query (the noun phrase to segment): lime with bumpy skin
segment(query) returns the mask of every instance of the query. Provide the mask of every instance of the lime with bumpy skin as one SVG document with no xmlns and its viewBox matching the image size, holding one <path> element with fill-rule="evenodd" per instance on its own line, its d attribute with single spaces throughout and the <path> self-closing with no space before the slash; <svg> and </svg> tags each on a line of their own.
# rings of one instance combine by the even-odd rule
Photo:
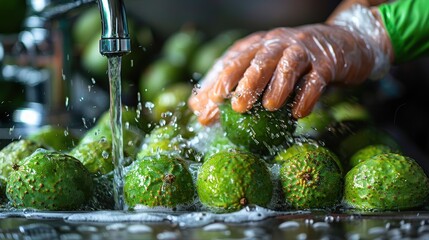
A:
<svg viewBox="0 0 429 240">
<path fill-rule="evenodd" d="M 112 142 L 106 139 L 102 139 L 100 140 L 87 143 L 83 144 L 80 144 L 70 151 L 69 154 L 77 159 L 82 162 L 84 166 L 88 169 L 90 173 L 97 173 L 106 174 L 114 170 L 114 166 L 112 156 Z"/>
<path fill-rule="evenodd" d="M 180 159 L 174 156 L 161 154 L 146 157 L 138 161 L 134 162 L 130 169 L 125 175 L 124 192 L 124 198 L 127 204 L 131 209 L 139 205 L 150 207 L 165 207 L 174 208 L 178 205 L 191 203 L 194 199 L 195 189 L 191 175 L 184 162 Z"/>
<path fill-rule="evenodd" d="M 194 160 L 196 152 L 189 144 L 186 139 L 182 137 L 181 132 L 182 134 L 183 129 L 178 126 L 174 124 L 169 124 L 167 125 L 159 126 L 153 129 L 146 137 L 140 149 L 137 154 L 137 159 L 141 159 L 148 156 L 163 154 L 179 156 L 187 160 Z"/>
<path fill-rule="evenodd" d="M 293 208 L 298 209 L 308 209 L 331 208 L 340 203 L 342 195 L 343 179 L 341 171 L 337 163 L 332 154 L 322 150 L 322 148 L 315 149 L 302 152 L 294 155 L 286 161 L 282 161 L 280 168 L 280 179 L 284 196 L 285 202 Z"/>
<path fill-rule="evenodd" d="M 380 144 L 376 144 L 372 145 L 369 145 L 359 150 L 354 154 L 351 157 L 349 163 L 350 168 L 352 168 L 358 164 L 375 156 L 380 154 L 389 153 L 401 153 L 399 149 L 394 149 L 391 147 L 386 145 Z"/>
<path fill-rule="evenodd" d="M 143 141 L 144 137 L 144 133 L 138 128 L 131 126 L 123 127 L 123 141 L 124 153 L 125 157 L 129 157 L 135 159 L 136 155 L 139 150 L 139 148 Z M 103 121 L 99 121 L 97 124 L 88 130 L 81 139 L 78 145 L 82 145 L 87 144 L 92 142 L 101 141 L 106 140 L 104 141 L 112 142 L 112 131 L 110 125 Z"/>
<path fill-rule="evenodd" d="M 421 206 L 428 200 L 429 194 L 429 180 L 423 170 L 414 159 L 400 154 L 392 153 L 387 153 L 375 156 L 357 165 L 348 172 L 345 178 L 344 197 L 344 203 L 350 207 L 363 210 L 378 210 L 382 211 L 391 210 L 400 210 L 409 209 Z"/>
<path fill-rule="evenodd" d="M 197 190 L 200 201 L 206 207 L 212 211 L 217 212 L 231 212 L 239 210 L 248 205 L 253 204 L 265 207 L 269 204 L 272 197 L 273 189 L 273 185 L 268 167 L 264 161 L 252 153 L 238 150 L 231 150 L 227 151 L 221 151 L 213 155 L 204 162 L 199 171 L 197 178 Z"/>
<path fill-rule="evenodd" d="M 71 156 L 58 152 L 39 149 L 23 160 L 20 164 L 15 166 L 7 181 L 7 187 L 6 194 L 12 206 L 18 208 L 28 208 L 42 210 L 78 210 L 91 199 L 93 188 L 93 182 L 90 174 L 80 161 Z"/>
<path fill-rule="evenodd" d="M 303 143 L 296 143 L 280 152 L 274 157 L 274 161 L 280 164 L 281 164 L 286 161 L 288 161 L 292 159 L 297 155 L 302 153 L 314 151 L 321 151 L 331 156 L 331 157 L 337 164 L 340 169 L 341 173 L 344 173 L 343 167 L 341 162 L 338 157 L 334 152 L 327 148 L 319 145 L 315 143 L 305 142 Z"/>
<path fill-rule="evenodd" d="M 45 125 L 33 133 L 28 136 L 27 139 L 37 142 L 48 148 L 58 151 L 66 152 L 68 151 L 77 145 L 79 141 L 78 137 L 75 136 L 66 129 L 62 127 L 49 125 Z"/>
<path fill-rule="evenodd" d="M 10 172 L 12 172 L 14 166 L 18 164 L 22 160 L 31 154 L 38 149 L 43 147 L 41 144 L 27 139 L 23 139 L 11 142 L 0 151 L 0 176 L 6 179 L 9 177 Z"/>
<path fill-rule="evenodd" d="M 340 158 L 346 171 L 350 169 L 349 161 L 351 156 L 361 149 L 369 145 L 380 144 L 386 145 L 394 149 L 400 150 L 400 147 L 396 140 L 388 133 L 380 129 L 373 126 L 369 126 L 360 129 L 352 133 L 340 141 L 338 145 L 332 147 L 333 151 L 335 151 Z"/>
<path fill-rule="evenodd" d="M 259 105 L 254 106 L 251 110 L 245 113 L 238 113 L 233 110 L 230 103 L 227 102 L 219 106 L 220 112 L 220 121 L 228 139 L 235 144 L 244 147 L 246 150 L 263 155 L 267 155 L 282 148 L 292 140 L 292 134 L 295 129 L 295 122 L 287 109 L 282 109 L 275 111 L 268 111 Z"/>
<path fill-rule="evenodd" d="M 191 94 L 193 86 L 191 84 L 180 82 L 166 87 L 164 91 L 160 92 L 153 100 L 154 106 L 150 114 L 150 115 L 154 122 L 158 122 L 162 119 L 167 121 L 172 118 L 167 115 L 167 113 L 175 114 L 179 114 L 183 115 L 187 108 L 187 103 L 186 105 L 187 100 Z"/>
<path fill-rule="evenodd" d="M 150 121 L 147 113 L 143 110 L 139 110 L 132 107 L 126 106 L 122 106 L 122 121 L 123 129 L 126 130 L 131 129 L 132 132 L 134 128 L 134 131 L 142 131 L 143 133 L 147 133 L 151 131 L 154 123 Z M 96 125 L 100 126 L 101 125 L 110 126 L 110 111 L 106 111 L 97 119 Z"/>
</svg>

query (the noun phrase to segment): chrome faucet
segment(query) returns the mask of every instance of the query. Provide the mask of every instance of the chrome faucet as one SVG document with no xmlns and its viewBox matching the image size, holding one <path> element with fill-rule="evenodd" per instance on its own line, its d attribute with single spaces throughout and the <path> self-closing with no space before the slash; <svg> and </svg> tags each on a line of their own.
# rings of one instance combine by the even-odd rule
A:
<svg viewBox="0 0 429 240">
<path fill-rule="evenodd" d="M 127 22 L 125 7 L 122 0 L 98 0 L 98 6 L 100 11 L 102 32 L 100 42 L 100 53 L 107 56 L 119 56 L 131 52 L 130 39 Z M 27 19 L 25 27 L 34 28 L 34 27 L 38 28 L 45 22 L 57 18 L 74 10 L 85 6 L 96 1 L 97 0 L 29 0 L 28 4 L 30 8 L 30 13 Z"/>
<path fill-rule="evenodd" d="M 27 16 L 24 22 L 22 31 L 17 35 L 17 39 L 13 46 L 6 46 L 0 41 L 0 60 L 0 79 L 12 79 L 25 84 L 27 89 L 37 85 L 45 85 L 41 88 L 26 90 L 26 94 L 32 91 L 29 102 L 42 103 L 43 107 L 36 107 L 44 120 L 39 124 L 46 123 L 68 122 L 71 114 L 67 111 L 67 103 L 70 91 L 70 81 L 66 81 L 71 76 L 71 59 L 72 51 L 70 29 L 70 15 L 76 14 L 76 11 L 97 2 L 100 13 L 102 30 L 99 45 L 100 54 L 108 57 L 125 55 L 131 51 L 130 39 L 125 8 L 123 0 L 27 0 Z M 41 114 L 40 109 L 44 109 Z"/>
</svg>

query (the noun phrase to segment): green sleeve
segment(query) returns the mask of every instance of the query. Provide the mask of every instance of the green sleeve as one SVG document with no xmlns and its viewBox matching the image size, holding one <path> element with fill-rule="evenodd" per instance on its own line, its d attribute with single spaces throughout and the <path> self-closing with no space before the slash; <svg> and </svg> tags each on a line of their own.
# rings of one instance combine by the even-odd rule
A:
<svg viewBox="0 0 429 240">
<path fill-rule="evenodd" d="M 378 8 L 387 31 L 391 39 L 395 56 L 395 63 L 399 63 L 409 61 L 417 58 L 422 55 L 429 54 L 429 0 L 399 0 L 394 2 L 380 5 Z"/>
</svg>

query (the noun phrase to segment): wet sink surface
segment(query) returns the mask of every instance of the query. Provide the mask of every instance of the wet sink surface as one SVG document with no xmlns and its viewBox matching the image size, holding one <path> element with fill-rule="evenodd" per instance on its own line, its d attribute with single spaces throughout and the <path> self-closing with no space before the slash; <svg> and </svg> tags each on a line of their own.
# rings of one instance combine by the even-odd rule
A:
<svg viewBox="0 0 429 240">
<path fill-rule="evenodd" d="M 201 212 L 187 213 L 132 212 L 108 211 L 97 211 L 93 212 L 71 213 L 47 212 L 0 212 L 0 239 L 193 239 L 197 240 L 210 239 L 429 239 L 429 211 L 411 211 L 397 212 L 334 214 L 323 212 L 286 212 L 271 214 L 261 212 L 263 219 L 243 218 L 245 214 L 251 215 L 256 212 L 243 211 L 231 214 L 213 214 Z"/>
</svg>

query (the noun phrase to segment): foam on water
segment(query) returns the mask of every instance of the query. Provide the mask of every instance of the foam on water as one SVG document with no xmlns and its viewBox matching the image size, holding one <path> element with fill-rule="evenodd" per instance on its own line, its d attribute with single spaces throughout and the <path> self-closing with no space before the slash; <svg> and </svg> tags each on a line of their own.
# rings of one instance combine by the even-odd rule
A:
<svg viewBox="0 0 429 240">
<path fill-rule="evenodd" d="M 80 223 L 113 223 L 108 227 L 113 229 L 122 227 L 121 223 L 140 222 L 163 222 L 167 221 L 185 228 L 190 227 L 194 227 L 211 226 L 212 230 L 218 228 L 223 228 L 218 223 L 241 223 L 259 221 L 278 216 L 305 214 L 310 213 L 305 211 L 294 211 L 286 212 L 276 211 L 257 206 L 249 206 L 239 211 L 228 213 L 216 213 L 200 211 L 194 212 L 172 211 L 161 211 L 161 209 L 140 211 L 122 211 L 116 210 L 81 212 L 52 212 L 32 211 L 0 212 L 0 218 L 16 217 L 20 217 L 28 219 L 53 220 L 63 220 L 71 223 L 75 222 Z"/>
</svg>

